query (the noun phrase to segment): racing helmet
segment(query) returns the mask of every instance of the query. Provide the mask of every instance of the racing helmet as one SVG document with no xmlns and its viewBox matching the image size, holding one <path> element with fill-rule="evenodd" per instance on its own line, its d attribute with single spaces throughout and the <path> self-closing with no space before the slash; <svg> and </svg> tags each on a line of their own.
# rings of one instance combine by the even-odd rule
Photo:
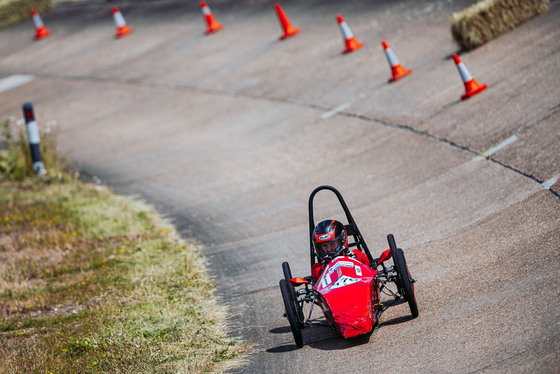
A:
<svg viewBox="0 0 560 374">
<path fill-rule="evenodd" d="M 317 224 L 312 235 L 313 245 L 316 253 L 321 262 L 323 262 L 328 259 L 331 259 L 344 253 L 347 253 L 348 249 L 347 235 L 345 227 L 341 222 L 334 220 L 325 220 Z"/>
</svg>

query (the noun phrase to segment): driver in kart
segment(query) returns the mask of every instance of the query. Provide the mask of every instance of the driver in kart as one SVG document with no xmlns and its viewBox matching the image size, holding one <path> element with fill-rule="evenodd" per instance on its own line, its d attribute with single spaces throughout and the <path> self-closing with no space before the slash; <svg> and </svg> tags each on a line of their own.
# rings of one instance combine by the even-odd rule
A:
<svg viewBox="0 0 560 374">
<path fill-rule="evenodd" d="M 357 249 L 349 251 L 348 246 L 347 233 L 345 227 L 341 222 L 332 219 L 322 221 L 316 226 L 313 232 L 313 242 L 314 248 L 320 262 L 312 264 L 312 277 L 314 281 L 318 280 L 329 262 L 336 257 L 341 256 L 348 256 L 352 257 L 370 267 L 370 262 L 366 255 L 361 251 Z"/>
</svg>

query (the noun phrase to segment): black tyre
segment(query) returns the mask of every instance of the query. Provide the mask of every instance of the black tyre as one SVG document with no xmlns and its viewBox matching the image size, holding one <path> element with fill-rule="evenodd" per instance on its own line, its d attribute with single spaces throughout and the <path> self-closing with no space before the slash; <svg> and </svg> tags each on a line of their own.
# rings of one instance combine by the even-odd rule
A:
<svg viewBox="0 0 560 374">
<path fill-rule="evenodd" d="M 299 321 L 297 316 L 296 311 L 293 300 L 291 298 L 290 292 L 288 287 L 288 283 L 285 279 L 281 279 L 279 283 L 287 317 L 293 334 L 296 345 L 300 348 L 304 345 Z"/>
<path fill-rule="evenodd" d="M 302 308 L 299 304 L 297 294 L 294 286 L 289 281 L 293 278 L 290 267 L 288 263 L 283 261 L 282 266 L 284 277 L 288 285 L 288 288 L 291 296 L 294 301 L 294 306 L 300 323 L 300 327 L 303 328 L 305 319 Z"/>
<path fill-rule="evenodd" d="M 397 273 L 398 279 L 396 283 L 399 292 L 405 299 L 408 303 L 411 313 L 414 318 L 418 317 L 419 314 L 414 292 L 414 286 L 406 261 L 403 250 L 397 247 L 393 236 L 389 233 L 388 240 L 396 273 Z"/>
</svg>

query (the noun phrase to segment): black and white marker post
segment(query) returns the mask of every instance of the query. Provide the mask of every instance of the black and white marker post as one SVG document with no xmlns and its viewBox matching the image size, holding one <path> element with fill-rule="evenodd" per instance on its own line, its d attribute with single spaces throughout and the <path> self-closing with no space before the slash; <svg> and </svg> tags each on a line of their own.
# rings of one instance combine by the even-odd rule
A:
<svg viewBox="0 0 560 374">
<path fill-rule="evenodd" d="M 23 103 L 23 111 L 26 123 L 26 127 L 28 140 L 30 146 L 32 162 L 32 167 L 36 175 L 41 176 L 46 175 L 46 170 L 43 161 L 40 148 L 40 136 L 38 126 L 35 117 L 32 104 L 29 102 Z"/>
</svg>

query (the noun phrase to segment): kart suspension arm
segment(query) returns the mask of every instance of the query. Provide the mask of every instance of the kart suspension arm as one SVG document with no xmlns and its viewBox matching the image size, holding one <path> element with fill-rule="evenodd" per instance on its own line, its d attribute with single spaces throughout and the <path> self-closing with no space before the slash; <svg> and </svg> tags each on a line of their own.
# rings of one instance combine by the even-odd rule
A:
<svg viewBox="0 0 560 374">
<path fill-rule="evenodd" d="M 315 293 L 314 292 L 312 298 L 310 302 L 311 302 L 311 306 L 309 312 L 307 320 L 304 322 L 307 324 L 311 324 L 311 317 L 314 305 L 315 305 L 315 301 L 317 294 Z"/>
<path fill-rule="evenodd" d="M 394 275 L 385 273 L 386 274 L 379 274 L 377 277 L 381 284 L 380 289 L 379 287 L 380 292 L 387 294 L 389 293 L 397 300 L 401 298 L 401 296 L 392 291 L 385 283 L 394 281 Z M 391 267 L 387 270 L 392 271 L 392 267 Z"/>
</svg>

